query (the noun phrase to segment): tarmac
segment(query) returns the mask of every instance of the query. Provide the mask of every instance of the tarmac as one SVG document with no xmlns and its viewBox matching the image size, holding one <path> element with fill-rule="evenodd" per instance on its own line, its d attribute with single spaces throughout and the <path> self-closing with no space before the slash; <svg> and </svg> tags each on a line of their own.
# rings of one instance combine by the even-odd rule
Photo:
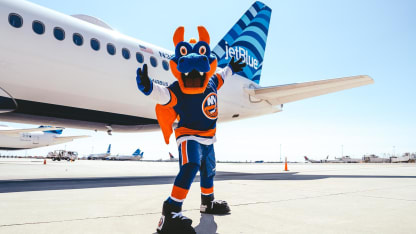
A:
<svg viewBox="0 0 416 234">
<path fill-rule="evenodd" d="M 221 216 L 201 215 L 199 211 L 200 193 L 198 180 L 193 184 L 183 207 L 183 214 L 192 219 L 197 233 L 211 234 L 220 233 L 416 233 L 416 164 L 310 164 L 296 163 L 288 165 L 290 171 L 284 172 L 284 164 L 272 163 L 218 163 L 215 184 L 215 195 L 217 199 L 225 200 L 229 203 L 232 210 L 230 215 Z M 178 171 L 178 162 L 143 162 L 94 161 L 54 162 L 47 160 L 47 164 L 43 166 L 43 160 L 2 158 L 0 162 L 0 233 L 154 233 L 161 214 L 162 203 L 170 193 L 173 181 Z"/>
</svg>

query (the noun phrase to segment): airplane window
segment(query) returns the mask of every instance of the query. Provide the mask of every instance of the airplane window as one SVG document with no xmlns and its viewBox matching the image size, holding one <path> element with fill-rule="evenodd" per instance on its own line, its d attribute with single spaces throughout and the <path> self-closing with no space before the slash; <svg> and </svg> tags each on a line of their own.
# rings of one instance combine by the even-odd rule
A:
<svg viewBox="0 0 416 234">
<path fill-rule="evenodd" d="M 21 16 L 15 13 L 10 13 L 9 16 L 9 21 L 10 25 L 11 25 L 16 28 L 20 28 L 23 24 L 23 20 Z"/>
<path fill-rule="evenodd" d="M 128 49 L 124 48 L 122 50 L 122 55 L 125 59 L 129 59 L 130 57 L 130 51 Z"/>
<path fill-rule="evenodd" d="M 169 63 L 165 60 L 162 61 L 162 65 L 164 69 L 164 70 L 168 71 L 169 69 Z"/>
<path fill-rule="evenodd" d="M 110 55 L 114 55 L 116 52 L 116 50 L 113 44 L 109 43 L 107 45 L 107 50 Z"/>
<path fill-rule="evenodd" d="M 40 35 L 44 33 L 45 31 L 45 27 L 43 23 L 39 21 L 35 20 L 34 22 L 33 20 L 32 27 L 33 31 L 38 34 Z"/>
<path fill-rule="evenodd" d="M 139 63 L 143 63 L 144 59 L 143 55 L 141 54 L 143 53 L 137 52 L 136 55 L 136 59 Z"/>
<path fill-rule="evenodd" d="M 97 39 L 93 38 L 92 38 L 90 42 L 91 46 L 92 49 L 96 51 L 98 51 L 100 48 L 100 43 Z"/>
<path fill-rule="evenodd" d="M 153 56 L 150 57 L 150 62 L 153 67 L 157 67 L 157 61 L 155 57 Z"/>
<path fill-rule="evenodd" d="M 54 34 L 54 36 L 56 39 L 61 41 L 64 40 L 65 36 L 65 33 L 63 29 L 59 27 L 55 27 L 53 32 Z"/>
<path fill-rule="evenodd" d="M 76 45 L 81 46 L 83 43 L 83 37 L 78 33 L 74 33 L 73 36 L 73 41 Z"/>
</svg>

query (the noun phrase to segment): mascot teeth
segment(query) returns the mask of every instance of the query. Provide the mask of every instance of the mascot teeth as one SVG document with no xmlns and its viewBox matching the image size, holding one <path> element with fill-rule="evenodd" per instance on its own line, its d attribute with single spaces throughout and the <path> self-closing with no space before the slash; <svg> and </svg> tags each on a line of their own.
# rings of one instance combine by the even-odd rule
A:
<svg viewBox="0 0 416 234">
<path fill-rule="evenodd" d="M 202 77 L 204 74 L 204 72 L 199 72 Z"/>
<path fill-rule="evenodd" d="M 184 73 L 186 77 L 187 76 L 188 76 L 189 73 Z"/>
</svg>

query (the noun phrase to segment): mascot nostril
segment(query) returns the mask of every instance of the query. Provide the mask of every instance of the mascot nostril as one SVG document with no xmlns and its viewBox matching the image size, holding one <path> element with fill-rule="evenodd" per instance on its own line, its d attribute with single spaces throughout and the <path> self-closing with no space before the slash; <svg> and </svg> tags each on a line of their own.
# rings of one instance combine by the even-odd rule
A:
<svg viewBox="0 0 416 234">
<path fill-rule="evenodd" d="M 221 87 L 226 79 L 234 73 L 241 71 L 245 65 L 241 59 L 235 62 L 233 57 L 227 67 L 217 70 L 217 59 L 211 52 L 209 45 L 209 35 L 204 27 L 198 26 L 199 40 L 193 39 L 188 42 L 184 41 L 184 28 L 180 27 L 176 30 L 173 39 L 175 46 L 175 55 L 170 61 L 171 72 L 177 80 L 167 87 L 153 83 L 148 76 L 146 64 L 137 70 L 136 80 L 139 89 L 146 95 L 157 101 L 156 110 L 156 115 L 166 143 L 169 144 L 169 139 L 172 132 L 172 124 L 178 119 L 177 127 L 175 133 L 179 154 L 180 171 L 175 180 L 171 194 L 163 205 L 162 216 L 157 229 L 158 233 L 173 233 L 194 234 L 195 230 L 191 227 L 192 221 L 180 214 L 183 202 L 198 171 L 200 171 L 201 193 L 201 213 L 216 214 L 226 214 L 230 212 L 230 208 L 226 202 L 214 199 L 215 156 L 213 144 L 216 140 L 216 123 L 218 115 L 217 92 Z"/>
</svg>

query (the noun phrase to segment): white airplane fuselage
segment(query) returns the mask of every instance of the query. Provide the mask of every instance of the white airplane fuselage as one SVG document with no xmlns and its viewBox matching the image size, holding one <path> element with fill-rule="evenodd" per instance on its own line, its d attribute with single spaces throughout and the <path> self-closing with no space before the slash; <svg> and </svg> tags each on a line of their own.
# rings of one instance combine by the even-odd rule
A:
<svg viewBox="0 0 416 234">
<path fill-rule="evenodd" d="M 59 144 L 72 141 L 72 139 L 60 139 L 58 134 L 51 133 L 39 131 L 37 132 L 26 132 L 12 135 L 0 134 L 0 150 L 12 150 L 29 149 Z M 0 130 L 9 130 L 12 128 L 1 126 Z"/>
<path fill-rule="evenodd" d="M 101 130 L 107 130 L 109 126 L 116 131 L 138 131 L 158 129 L 154 108 L 156 103 L 144 95 L 136 87 L 136 69 L 148 63 L 150 77 L 158 84 L 168 85 L 176 80 L 169 69 L 165 70 L 162 65 L 163 60 L 168 62 L 173 52 L 124 35 L 112 30 L 25 1 L 9 0 L 1 0 L 0 5 L 0 33 L 1 37 L 0 50 L 0 88 L 15 100 L 17 107 L 15 111 L 0 114 L 0 120 L 7 121 Z M 278 112 L 280 109 L 265 102 L 252 101 L 244 91 L 244 87 L 259 87 L 256 83 L 237 75 L 226 80 L 218 95 L 219 101 L 219 121 L 232 120 Z M 23 20 L 23 25 L 18 28 L 11 26 L 7 19 L 11 13 L 18 14 Z M 34 32 L 31 25 L 36 20 L 42 22 L 46 31 L 40 35 Z M 62 28 L 65 32 L 64 40 L 57 40 L 54 36 L 54 27 Z M 76 45 L 73 40 L 74 33 L 79 33 L 84 40 L 81 46 Z M 90 44 L 92 37 L 100 41 L 100 50 L 93 50 Z M 107 53 L 107 43 L 113 44 L 117 50 L 114 56 Z M 131 58 L 125 59 L 122 54 L 123 47 L 129 51 Z M 143 63 L 138 62 L 135 57 L 138 52 L 143 55 Z M 157 60 L 157 66 L 153 67 L 150 61 L 151 55 Z M 139 45 L 152 50 L 153 54 L 143 51 Z M 168 29 L 166 37 L 170 40 L 171 36 Z"/>
</svg>

